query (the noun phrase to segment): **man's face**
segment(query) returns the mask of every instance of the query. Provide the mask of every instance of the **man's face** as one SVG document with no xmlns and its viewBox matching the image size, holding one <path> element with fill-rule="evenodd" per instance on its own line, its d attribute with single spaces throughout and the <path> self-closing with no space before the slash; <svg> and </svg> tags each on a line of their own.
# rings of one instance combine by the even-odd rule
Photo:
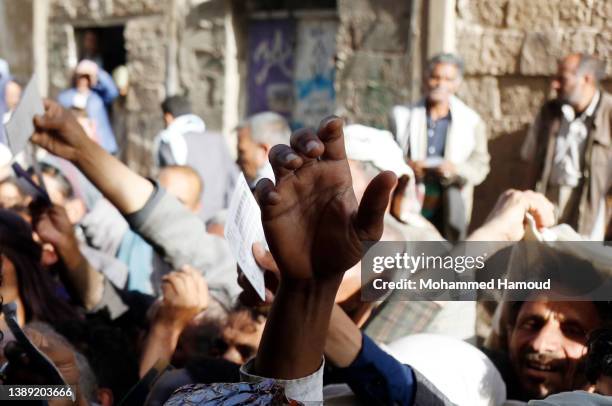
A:
<svg viewBox="0 0 612 406">
<path fill-rule="evenodd" d="M 189 177 L 168 171 L 162 170 L 159 176 L 159 182 L 162 187 L 164 187 L 169 194 L 175 197 L 193 213 L 198 213 L 200 209 L 200 196 L 197 192 L 197 187 Z"/>
<path fill-rule="evenodd" d="M 265 163 L 266 157 L 266 152 L 265 148 L 254 141 L 251 136 L 249 126 L 238 129 L 238 142 L 237 146 L 238 157 L 237 162 L 244 174 L 247 180 L 251 181 L 257 178 L 258 169 Z"/>
<path fill-rule="evenodd" d="M 11 81 L 6 84 L 5 90 L 5 100 L 8 110 L 14 110 L 19 102 L 21 97 L 21 87 L 15 82 Z"/>
<path fill-rule="evenodd" d="M 510 360 L 523 389 L 532 398 L 543 398 L 551 394 L 575 389 L 572 384 L 579 360 L 586 352 L 586 343 L 589 332 L 598 327 L 601 322 L 593 302 L 553 302 L 543 298 L 536 301 L 526 302 L 521 306 L 514 328 L 510 334 L 509 348 Z"/>
<path fill-rule="evenodd" d="M 580 103 L 583 95 L 585 86 L 584 75 L 578 75 L 577 73 L 580 57 L 575 55 L 573 55 L 566 58 L 559 63 L 557 73 L 552 81 L 551 86 L 557 93 L 557 97 L 559 101 L 575 106 Z"/>
<path fill-rule="evenodd" d="M 87 31 L 84 35 L 83 40 L 83 48 L 85 52 L 89 55 L 94 55 L 97 53 L 98 49 L 97 37 L 95 33 L 91 31 Z"/>
<path fill-rule="evenodd" d="M 0 185 L 0 208 L 11 208 L 15 206 L 24 204 L 25 200 L 24 196 L 22 196 L 17 186 L 11 183 L 6 182 L 1 184 Z"/>
<path fill-rule="evenodd" d="M 448 102 L 451 96 L 454 95 L 458 88 L 460 82 L 459 77 L 459 71 L 455 65 L 447 63 L 437 63 L 431 72 L 425 83 L 425 90 L 428 101 L 437 103 Z"/>
<path fill-rule="evenodd" d="M 254 322 L 246 312 L 239 312 L 230 316 L 227 324 L 223 331 L 223 339 L 227 346 L 227 350 L 223 356 L 224 359 L 242 365 L 255 355 L 259 346 L 265 325 L 263 317 Z"/>
<path fill-rule="evenodd" d="M 90 79 L 88 75 L 79 74 L 77 77 L 76 82 L 76 88 L 79 90 L 85 90 L 91 88 L 90 83 L 91 83 Z"/>
</svg>

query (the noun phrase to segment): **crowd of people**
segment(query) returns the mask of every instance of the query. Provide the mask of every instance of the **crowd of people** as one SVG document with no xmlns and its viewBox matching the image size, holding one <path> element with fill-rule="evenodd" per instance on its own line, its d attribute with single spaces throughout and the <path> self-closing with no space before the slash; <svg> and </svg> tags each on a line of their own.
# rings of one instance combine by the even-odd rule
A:
<svg viewBox="0 0 612 406">
<path fill-rule="evenodd" d="M 76 389 L 76 403 L 105 405 L 256 404 L 542 405 L 612 405 L 612 301 L 557 301 L 535 290 L 526 301 L 400 301 L 393 292 L 376 302 L 361 301 L 363 243 L 381 240 L 403 242 L 408 249 L 414 241 L 481 241 L 514 242 L 529 238 L 603 242 L 610 237 L 612 213 L 612 96 L 601 89 L 602 63 L 588 54 L 572 54 L 562 59 L 552 85 L 557 95 L 539 110 L 520 153 L 528 168 L 532 190 L 509 190 L 501 195 L 484 224 L 469 233 L 474 188 L 485 180 L 490 169 L 486 121 L 455 95 L 461 84 L 463 64 L 458 55 L 439 54 L 427 61 L 422 101 L 392 108 L 387 129 L 377 129 L 336 116 L 323 118 L 318 129 L 291 129 L 285 117 L 274 112 L 260 112 L 245 119 L 237 128 L 237 161 L 233 159 L 224 136 L 208 129 L 204 119 L 194 114 L 187 96 L 170 95 L 159 106 L 165 129 L 154 139 L 155 179 L 144 178 L 120 160 L 123 136 L 112 103 L 126 94 L 116 82 L 125 72 L 109 75 L 95 55 L 81 61 L 75 69 L 71 88 L 44 102 L 45 113 L 35 117 L 31 143 L 39 148 L 40 173 L 30 168 L 31 176 L 46 187 L 50 204 L 35 198 L 11 172 L 10 162 L 26 158 L 12 155 L 3 137 L 0 144 L 0 292 L 4 306 L 14 302 L 16 319 L 34 345 L 57 367 L 64 381 Z M 233 191 L 242 174 L 258 202 L 266 240 L 249 247 L 265 278 L 265 299 L 259 296 L 237 264 L 223 232 Z M 0 324 L 3 334 L 0 379 L 10 385 L 47 384 L 54 382 L 47 369 L 34 367 L 33 354 L 13 338 L 5 315 Z M 6 124 L 19 101 L 21 86 L 12 78 L 7 64 L 0 63 L 0 108 Z M 538 260 L 543 269 L 590 259 L 574 252 L 557 251 Z M 612 256 L 602 243 L 603 257 L 596 270 L 609 278 Z M 53 399 L 48 404 L 73 403 L 67 399 Z"/>
</svg>

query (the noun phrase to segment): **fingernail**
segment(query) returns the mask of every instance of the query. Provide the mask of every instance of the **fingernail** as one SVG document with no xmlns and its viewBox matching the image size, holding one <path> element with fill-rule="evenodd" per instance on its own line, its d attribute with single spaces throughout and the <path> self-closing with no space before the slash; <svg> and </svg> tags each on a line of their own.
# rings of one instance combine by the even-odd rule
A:
<svg viewBox="0 0 612 406">
<path fill-rule="evenodd" d="M 292 152 L 285 155 L 284 160 L 285 163 L 287 163 L 294 160 L 298 158 L 298 155 Z"/>
<path fill-rule="evenodd" d="M 306 152 L 308 153 L 317 148 L 319 144 L 318 143 L 316 140 L 311 140 L 306 143 L 305 148 Z"/>
<path fill-rule="evenodd" d="M 328 117 L 324 122 L 322 126 L 324 128 L 330 123 L 339 118 L 336 116 L 330 116 L 332 117 Z"/>
</svg>

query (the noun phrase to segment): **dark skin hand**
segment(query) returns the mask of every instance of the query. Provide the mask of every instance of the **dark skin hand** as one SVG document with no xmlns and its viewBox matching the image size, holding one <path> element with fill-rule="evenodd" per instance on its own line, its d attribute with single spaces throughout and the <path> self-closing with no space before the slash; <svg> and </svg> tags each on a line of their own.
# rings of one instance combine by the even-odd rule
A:
<svg viewBox="0 0 612 406">
<path fill-rule="evenodd" d="M 291 136 L 291 147 L 277 144 L 270 152 L 270 159 L 276 178 L 276 185 L 267 179 L 262 179 L 257 185 L 255 193 L 262 212 L 262 222 L 266 238 L 281 275 L 280 282 L 255 362 L 255 372 L 262 376 L 285 379 L 294 379 L 310 375 L 320 367 L 332 307 L 343 273 L 357 263 L 362 258 L 362 242 L 377 241 L 382 235 L 384 214 L 386 210 L 390 193 L 396 183 L 396 176 L 390 172 L 382 172 L 368 185 L 360 205 L 356 201 L 345 151 L 342 120 L 333 117 L 323 120 L 317 133 L 307 130 L 299 130 Z"/>
<path fill-rule="evenodd" d="M 257 184 L 256 195 L 261 206 L 263 228 L 272 253 L 284 278 L 305 279 L 323 279 L 340 275 L 359 261 L 362 255 L 362 241 L 378 241 L 383 230 L 382 219 L 386 209 L 390 193 L 396 182 L 396 176 L 390 172 L 383 172 L 373 179 L 364 194 L 362 204 L 358 207 L 352 185 L 351 177 L 345 151 L 341 119 L 333 118 L 324 121 L 317 134 L 309 130 L 299 130 L 291 136 L 291 147 L 277 144 L 270 152 L 270 159 L 277 181 L 276 187 L 269 179 L 263 179 Z M 288 233 L 292 234 L 292 238 L 286 238 Z"/>
</svg>

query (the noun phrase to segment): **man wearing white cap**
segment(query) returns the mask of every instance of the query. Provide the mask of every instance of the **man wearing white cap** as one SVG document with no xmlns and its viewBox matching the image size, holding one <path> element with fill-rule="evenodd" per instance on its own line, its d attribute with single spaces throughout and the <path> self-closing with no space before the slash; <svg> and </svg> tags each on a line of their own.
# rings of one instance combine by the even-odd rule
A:
<svg viewBox="0 0 612 406">
<path fill-rule="evenodd" d="M 119 94 L 111 76 L 94 62 L 89 60 L 82 60 L 75 69 L 73 80 L 73 87 L 60 93 L 58 97 L 58 102 L 66 108 L 73 108 L 82 109 L 86 111 L 89 118 L 94 121 L 100 141 L 100 143 L 105 150 L 113 154 L 117 152 L 117 145 L 107 112 L 107 107 L 116 99 Z"/>
</svg>

